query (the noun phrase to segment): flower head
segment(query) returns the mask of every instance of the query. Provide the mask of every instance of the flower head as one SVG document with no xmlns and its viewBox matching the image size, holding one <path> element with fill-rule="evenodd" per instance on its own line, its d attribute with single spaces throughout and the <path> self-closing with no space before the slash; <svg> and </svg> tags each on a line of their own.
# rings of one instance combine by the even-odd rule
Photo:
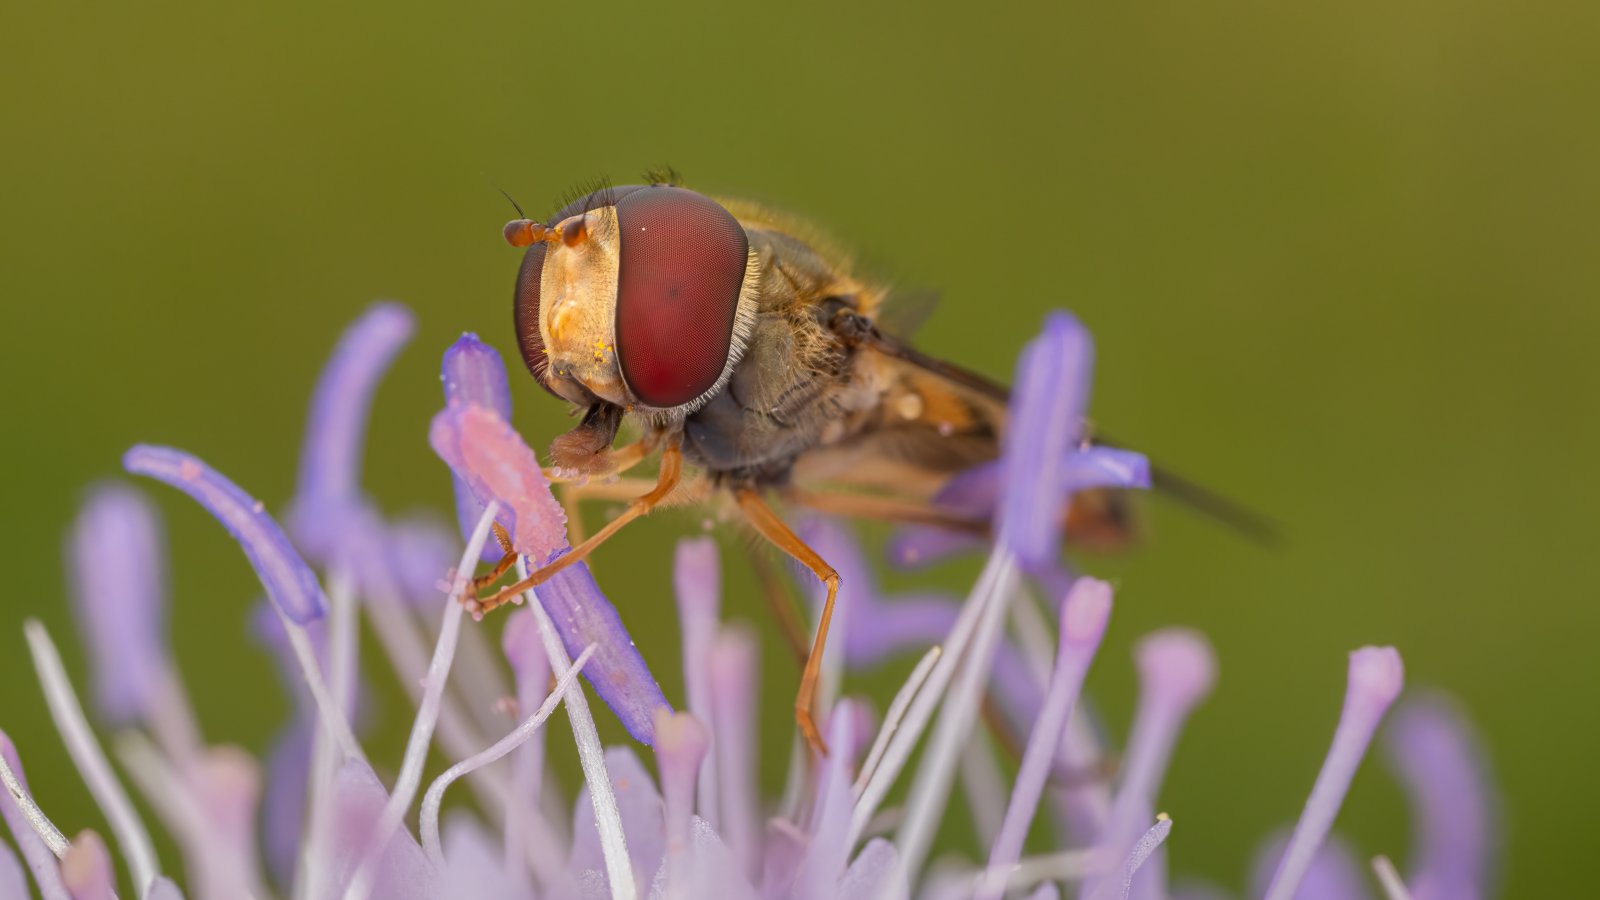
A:
<svg viewBox="0 0 1600 900">
<path fill-rule="evenodd" d="M 194 896 L 415 897 L 862 899 L 913 897 L 1060 897 L 1063 885 L 1088 900 L 1166 895 L 1165 843 L 1184 834 L 1163 810 L 1162 780 L 1185 724 L 1217 686 L 1217 658 L 1206 638 L 1188 629 L 1161 629 L 1135 644 L 1139 699 L 1117 771 L 1103 771 L 1113 749 L 1086 722 L 1085 678 L 1112 623 L 1112 586 L 1089 577 L 1070 578 L 1057 561 L 1063 507 L 1088 487 L 1148 487 L 1143 456 L 1082 444 L 1092 344 L 1077 320 L 1054 315 L 1019 363 L 1015 420 L 1000 459 L 953 478 L 939 502 L 997 524 L 992 546 L 919 528 L 897 534 L 890 554 L 917 563 L 956 549 L 987 549 L 985 570 L 964 601 L 933 592 L 883 593 L 851 533 L 837 522 L 810 521 L 802 533 L 845 577 L 823 711 L 831 755 L 818 759 L 787 743 L 766 750 L 790 758 L 789 788 L 777 799 L 759 793 L 760 649 L 749 628 L 722 618 L 720 553 L 710 537 L 683 542 L 673 575 L 682 625 L 685 704 L 674 712 L 587 565 L 568 566 L 504 617 L 504 671 L 486 666 L 487 653 L 455 667 L 457 642 L 477 639 L 458 602 L 477 561 L 499 557 L 488 535 L 497 521 L 509 532 L 522 575 L 567 551 L 564 514 L 533 454 L 512 427 L 500 357 L 469 334 L 445 354 L 445 404 L 428 437 L 456 480 L 464 549 L 437 526 L 386 520 L 358 485 L 367 402 L 410 327 L 409 314 L 391 305 L 377 307 L 347 333 L 317 390 L 288 533 L 251 496 L 193 455 L 161 447 L 134 447 L 125 466 L 189 493 L 237 539 L 269 597 L 263 633 L 292 678 L 298 708 L 264 767 L 239 749 L 209 744 L 178 686 L 164 633 L 159 525 L 138 496 L 119 486 L 93 492 L 72 535 L 81 614 L 97 663 L 96 695 L 104 723 L 123 729 L 111 749 L 180 845 Z M 45 898 L 108 897 L 121 859 L 143 900 L 180 898 L 41 625 L 28 624 L 27 639 L 61 735 L 111 824 L 110 841 L 85 831 L 68 840 L 33 799 L 14 746 L 0 733 L 0 810 L 21 857 L 0 846 L 0 897 L 22 896 L 24 871 Z M 1460 715 L 1436 699 L 1401 704 L 1384 746 L 1416 809 L 1417 851 L 1406 872 L 1418 899 L 1487 895 L 1498 837 L 1485 763 Z M 1404 682 L 1398 651 L 1368 647 L 1351 654 L 1343 712 L 1298 824 L 1262 858 L 1259 892 L 1275 898 L 1364 895 L 1367 878 L 1330 831 L 1355 772 Z M 362 616 L 418 711 L 397 773 L 373 767 L 353 725 Z M 981 845 L 935 856 L 934 836 L 957 782 L 981 818 Z M 585 780 L 568 792 L 546 765 L 545 724 L 562 713 L 570 722 Z M 855 694 L 853 673 L 896 656 L 919 659 L 902 688 L 880 702 Z M 580 674 L 648 751 L 601 744 Z M 1053 818 L 1051 850 L 1027 856 L 1024 838 Z M 450 762 L 423 787 L 431 750 Z M 1404 890 L 1392 868 L 1379 864 L 1385 890 Z M 1004 782 L 1007 751 L 1019 756 L 1011 785 Z"/>
</svg>

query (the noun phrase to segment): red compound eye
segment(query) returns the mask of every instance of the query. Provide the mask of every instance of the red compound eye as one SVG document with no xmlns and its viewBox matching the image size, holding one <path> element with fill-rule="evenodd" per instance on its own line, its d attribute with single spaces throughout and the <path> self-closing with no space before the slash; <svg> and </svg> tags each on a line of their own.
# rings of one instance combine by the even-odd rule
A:
<svg viewBox="0 0 1600 900">
<path fill-rule="evenodd" d="M 660 186 L 630 192 L 617 203 L 620 243 L 620 264 L 616 318 L 617 353 L 623 377 L 636 398 L 652 407 L 669 408 L 692 402 L 714 386 L 727 363 L 731 351 L 736 311 L 747 264 L 748 238 L 734 216 L 709 198 L 686 189 Z"/>
</svg>

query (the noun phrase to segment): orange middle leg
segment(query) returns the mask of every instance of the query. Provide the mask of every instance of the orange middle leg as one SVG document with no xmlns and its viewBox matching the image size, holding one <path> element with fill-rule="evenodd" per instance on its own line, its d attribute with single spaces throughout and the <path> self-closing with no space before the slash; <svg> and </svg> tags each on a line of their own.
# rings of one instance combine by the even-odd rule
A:
<svg viewBox="0 0 1600 900">
<path fill-rule="evenodd" d="M 827 746 L 815 722 L 814 710 L 821 665 L 834 606 L 840 583 L 838 573 L 783 522 L 754 489 L 742 488 L 735 492 L 738 505 L 749 522 L 761 535 L 811 570 L 826 588 L 826 597 L 818 622 L 815 637 L 803 671 L 795 705 L 797 723 L 808 744 L 821 755 L 827 755 Z"/>
<path fill-rule="evenodd" d="M 622 514 L 607 524 L 595 534 L 561 556 L 533 572 L 525 579 L 504 588 L 487 598 L 468 597 L 463 600 L 474 615 L 482 615 L 510 601 L 525 591 L 542 583 L 561 570 L 584 559 L 592 551 L 630 522 L 647 514 L 666 499 L 678 486 L 682 473 L 682 452 L 675 440 L 664 449 L 656 485 L 648 493 L 633 500 Z"/>
</svg>

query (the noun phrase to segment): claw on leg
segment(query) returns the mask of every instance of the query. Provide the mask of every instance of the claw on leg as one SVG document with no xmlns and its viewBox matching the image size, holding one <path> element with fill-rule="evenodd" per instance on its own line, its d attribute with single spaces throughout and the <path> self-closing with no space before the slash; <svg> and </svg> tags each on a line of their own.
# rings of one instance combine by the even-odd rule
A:
<svg viewBox="0 0 1600 900">
<path fill-rule="evenodd" d="M 486 597 L 477 596 L 476 579 L 474 593 L 461 601 L 475 617 L 480 617 L 508 603 L 515 603 L 524 592 L 542 583 L 563 569 L 582 560 L 628 523 L 647 514 L 671 494 L 681 480 L 682 456 L 678 443 L 674 442 L 666 446 L 656 484 L 649 492 L 633 500 L 622 514 L 568 552 L 534 571 L 529 576 Z M 508 554 L 509 562 L 502 560 L 503 568 L 497 565 L 498 574 L 489 580 L 490 585 L 515 561 L 515 554 Z"/>
</svg>

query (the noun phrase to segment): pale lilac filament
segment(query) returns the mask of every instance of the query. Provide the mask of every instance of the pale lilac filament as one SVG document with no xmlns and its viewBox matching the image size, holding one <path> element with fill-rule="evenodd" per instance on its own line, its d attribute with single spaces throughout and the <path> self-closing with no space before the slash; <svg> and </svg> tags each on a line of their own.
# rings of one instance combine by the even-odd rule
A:
<svg viewBox="0 0 1600 900">
<path fill-rule="evenodd" d="M 757 876 L 763 849 L 757 776 L 756 718 L 759 671 L 756 638 L 743 628 L 724 627 L 715 635 L 706 658 L 710 677 L 712 730 L 720 761 L 713 775 L 717 779 L 721 830 L 742 873 L 747 879 Z"/>
<path fill-rule="evenodd" d="M 449 594 L 446 598 L 440 633 L 425 679 L 423 692 L 394 787 L 374 828 L 347 895 L 351 900 L 365 900 L 372 887 L 373 872 L 416 794 L 452 661 L 464 608 L 457 598 L 466 591 L 471 575 L 473 561 L 480 558 L 499 504 L 490 500 L 464 552 Z"/>
<path fill-rule="evenodd" d="M 1265 900 L 1292 900 L 1306 872 L 1330 829 L 1356 771 L 1384 714 L 1403 686 L 1403 666 L 1399 654 L 1392 647 L 1365 647 L 1351 653 L 1347 691 L 1343 709 L 1329 752 L 1286 850 L 1265 896 Z"/>
<path fill-rule="evenodd" d="M 1195 707 L 1210 694 L 1216 679 L 1216 657 L 1205 637 L 1189 629 L 1171 628 L 1152 633 L 1139 641 L 1134 652 L 1139 678 L 1139 697 L 1122 769 L 1122 778 L 1113 800 L 1108 831 L 1102 840 L 1119 854 L 1136 843 L 1158 798 L 1160 786 L 1181 728 Z M 1089 879 L 1090 891 L 1098 889 L 1110 875 Z"/>
<path fill-rule="evenodd" d="M 1116 900 L 1128 900 L 1132 887 L 1134 878 L 1142 865 L 1157 851 L 1172 830 L 1172 820 L 1164 815 L 1160 815 L 1156 824 L 1148 829 L 1135 843 L 1122 864 L 1120 874 L 1120 882 L 1116 890 Z M 1091 894 L 1091 900 L 1100 899 Z"/>
<path fill-rule="evenodd" d="M 689 711 L 705 723 L 714 722 L 710 650 L 719 622 L 720 591 L 720 562 L 715 541 L 709 537 L 681 540 L 676 549 L 674 568 L 674 584 L 682 635 L 684 679 Z M 714 828 L 720 827 L 718 784 L 715 776 L 718 754 L 715 746 L 710 746 L 704 756 L 697 789 L 699 814 Z"/>
<path fill-rule="evenodd" d="M 1003 822 L 990 852 L 987 876 L 976 896 L 981 900 L 997 899 L 1003 891 L 1007 873 L 1017 862 L 1056 754 L 1056 749 L 1082 688 L 1084 680 L 1106 630 L 1112 606 L 1112 587 L 1104 582 L 1084 576 L 1075 583 L 1062 603 L 1056 663 L 1041 711 L 1026 745 Z"/>
<path fill-rule="evenodd" d="M 590 794 L 610 888 L 614 900 L 633 900 L 637 892 L 614 788 L 607 771 L 603 749 L 583 690 L 568 692 L 565 702 L 578 750 L 580 763 Z M 534 616 L 552 669 L 560 677 L 570 666 L 570 659 L 559 632 L 543 606 L 536 590 L 530 590 L 524 595 Z M 526 578 L 529 571 L 527 557 L 521 557 L 517 564 L 518 578 Z"/>
<path fill-rule="evenodd" d="M 24 630 L 37 674 L 43 687 L 52 717 L 72 759 L 101 809 L 105 811 L 108 822 L 126 858 L 135 886 L 147 886 L 161 873 L 149 834 L 112 769 L 90 727 L 68 678 L 55 645 L 42 625 L 30 618 L 24 624 Z"/>
<path fill-rule="evenodd" d="M 570 690 L 574 681 L 594 651 L 591 644 L 561 677 L 544 702 L 512 732 L 490 747 L 452 766 L 434 780 L 424 795 L 419 820 L 419 830 L 425 852 L 437 864 L 443 864 L 442 846 L 439 836 L 439 815 L 444 793 L 455 781 L 502 758 L 524 743 L 537 732 Z"/>
<path fill-rule="evenodd" d="M 690 900 L 690 890 L 688 869 L 696 780 L 701 777 L 701 767 L 707 757 L 711 742 L 709 732 L 692 714 L 662 711 L 656 714 L 656 750 L 664 807 L 666 900 Z"/>
</svg>

